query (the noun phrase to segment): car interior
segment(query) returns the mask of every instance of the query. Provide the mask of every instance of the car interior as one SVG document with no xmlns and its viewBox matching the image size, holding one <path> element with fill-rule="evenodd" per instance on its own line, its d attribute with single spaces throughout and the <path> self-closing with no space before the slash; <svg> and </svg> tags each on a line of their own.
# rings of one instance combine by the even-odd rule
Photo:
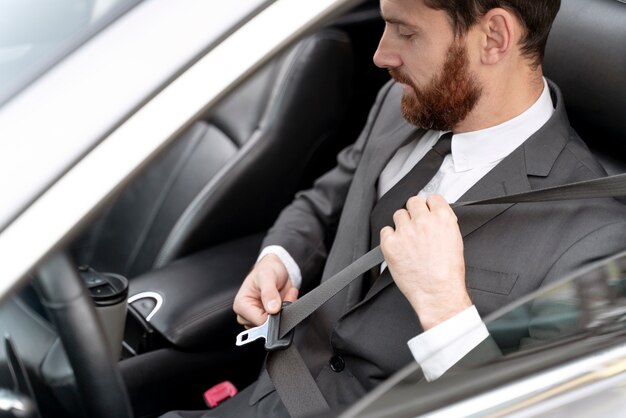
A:
<svg viewBox="0 0 626 418">
<path fill-rule="evenodd" d="M 383 28 L 377 0 L 368 0 L 298 41 L 242 83 L 207 114 L 198 119 L 105 208 L 84 231 L 68 245 L 68 253 L 98 306 L 111 307 L 120 293 L 129 301 L 123 327 L 117 330 L 123 343 L 118 365 L 135 417 L 153 417 L 174 409 L 206 409 L 201 394 L 214 385 L 228 380 L 241 390 L 255 380 L 265 355 L 261 343 L 235 348 L 235 336 L 241 329 L 232 310 L 232 301 L 245 275 L 256 260 L 264 233 L 297 192 L 311 185 L 315 178 L 333 166 L 336 153 L 356 139 L 379 89 L 389 78 L 387 72 L 375 67 L 371 61 Z M 562 89 L 572 126 L 589 145 L 610 174 L 626 171 L 626 159 L 622 157 L 626 126 L 626 5 L 621 0 L 563 0 L 546 49 L 544 73 Z M 75 381 L 59 338 L 60 331 L 51 321 L 40 295 L 46 291 L 29 286 L 0 306 L 0 326 L 12 341 L 0 349 L 0 387 L 13 387 L 15 376 L 13 357 L 18 356 L 27 374 L 42 416 L 84 416 Z M 123 281 L 128 280 L 128 294 L 122 288 Z"/>
</svg>

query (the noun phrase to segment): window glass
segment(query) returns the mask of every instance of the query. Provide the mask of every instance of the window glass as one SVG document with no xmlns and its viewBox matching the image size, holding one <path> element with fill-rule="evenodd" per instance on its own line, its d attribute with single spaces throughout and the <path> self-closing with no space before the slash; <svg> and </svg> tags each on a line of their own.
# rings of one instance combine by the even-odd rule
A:
<svg viewBox="0 0 626 418">
<path fill-rule="evenodd" d="M 481 390 L 496 389 L 504 382 L 510 382 L 553 367 L 557 367 L 564 361 L 570 361 L 624 340 L 626 328 L 626 256 L 603 263 L 592 269 L 588 268 L 560 282 L 547 286 L 485 318 L 485 322 L 492 340 L 498 346 L 495 350 L 491 342 L 478 348 L 464 360 L 456 365 L 439 379 L 427 383 L 416 363 L 412 363 L 372 393 L 342 417 L 360 416 L 366 412 L 376 416 L 389 416 L 392 410 L 403 416 L 410 413 L 415 415 L 443 407 L 452 402 L 473 397 L 477 379 L 481 381 Z"/>
<path fill-rule="evenodd" d="M 48 67 L 70 50 L 91 36 L 97 29 L 125 11 L 129 6 L 138 2 L 138 0 L 0 0 L 0 102 Z"/>
<path fill-rule="evenodd" d="M 573 337 L 583 337 L 589 334 L 600 334 L 614 331 L 617 326 L 623 328 L 626 320 L 626 261 L 616 260 L 580 275 L 570 280 L 566 280 L 539 292 L 529 300 L 495 315 L 493 319 L 487 321 L 488 330 L 502 351 L 507 353 L 566 340 Z"/>
</svg>

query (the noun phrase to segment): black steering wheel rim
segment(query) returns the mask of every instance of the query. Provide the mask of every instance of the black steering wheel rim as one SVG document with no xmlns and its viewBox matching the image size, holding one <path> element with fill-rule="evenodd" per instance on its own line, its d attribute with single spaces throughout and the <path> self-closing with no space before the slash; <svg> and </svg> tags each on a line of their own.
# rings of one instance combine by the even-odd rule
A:
<svg viewBox="0 0 626 418">
<path fill-rule="evenodd" d="M 128 395 L 116 361 L 110 353 L 105 334 L 89 294 L 78 273 L 77 269 L 65 253 L 60 253 L 50 257 L 41 267 L 36 282 L 41 299 L 52 321 L 56 325 L 58 332 L 74 374 L 83 409 L 86 416 L 96 418 L 132 418 L 132 411 Z"/>
</svg>

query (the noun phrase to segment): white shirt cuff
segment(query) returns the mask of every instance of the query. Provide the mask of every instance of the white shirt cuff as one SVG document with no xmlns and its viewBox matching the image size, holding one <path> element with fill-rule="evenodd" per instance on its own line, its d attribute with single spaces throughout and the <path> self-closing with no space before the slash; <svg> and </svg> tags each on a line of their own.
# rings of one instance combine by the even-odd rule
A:
<svg viewBox="0 0 626 418">
<path fill-rule="evenodd" d="M 453 317 L 428 330 L 408 341 L 408 345 L 415 359 L 420 366 L 427 381 L 432 381 L 437 379 L 489 336 L 487 329 L 475 307 L 471 306 Z"/>
<path fill-rule="evenodd" d="M 276 245 L 271 245 L 264 248 L 259 255 L 257 259 L 257 262 L 267 254 L 273 254 L 279 257 L 279 258 L 286 268 L 288 272 L 292 285 L 297 288 L 300 289 L 302 281 L 301 272 L 299 267 L 295 261 L 287 251 L 284 247 Z"/>
</svg>

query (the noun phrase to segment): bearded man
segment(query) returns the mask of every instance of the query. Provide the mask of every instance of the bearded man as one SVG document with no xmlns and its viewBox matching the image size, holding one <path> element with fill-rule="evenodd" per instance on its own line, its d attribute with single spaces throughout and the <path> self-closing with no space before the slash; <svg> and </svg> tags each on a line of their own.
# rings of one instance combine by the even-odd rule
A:
<svg viewBox="0 0 626 418">
<path fill-rule="evenodd" d="M 614 254 L 626 245 L 626 215 L 624 206 L 611 198 L 550 203 L 503 204 L 452 209 L 449 203 L 500 196 L 604 176 L 604 172 L 569 125 L 560 90 L 543 77 L 541 64 L 547 37 L 561 2 L 556 0 L 381 0 L 381 10 L 386 26 L 374 58 L 375 65 L 388 69 L 393 80 L 381 90 L 363 132 L 354 145 L 339 153 L 337 167 L 317 180 L 313 188 L 303 192 L 284 210 L 268 234 L 258 262 L 243 283 L 233 305 L 239 322 L 246 327 L 261 325 L 269 314 L 278 312 L 283 301 L 296 301 L 299 287 L 310 287 L 336 273 L 380 242 L 386 260 L 380 268 L 356 281 L 315 312 L 307 328 L 298 329 L 296 344 L 310 372 L 331 408 L 349 405 L 411 361 L 419 362 L 427 380 L 437 379 L 454 366 L 484 360 L 499 352 L 480 317 L 592 261 Z M 289 416 L 265 370 L 253 386 L 208 415 L 223 416 Z"/>
</svg>

